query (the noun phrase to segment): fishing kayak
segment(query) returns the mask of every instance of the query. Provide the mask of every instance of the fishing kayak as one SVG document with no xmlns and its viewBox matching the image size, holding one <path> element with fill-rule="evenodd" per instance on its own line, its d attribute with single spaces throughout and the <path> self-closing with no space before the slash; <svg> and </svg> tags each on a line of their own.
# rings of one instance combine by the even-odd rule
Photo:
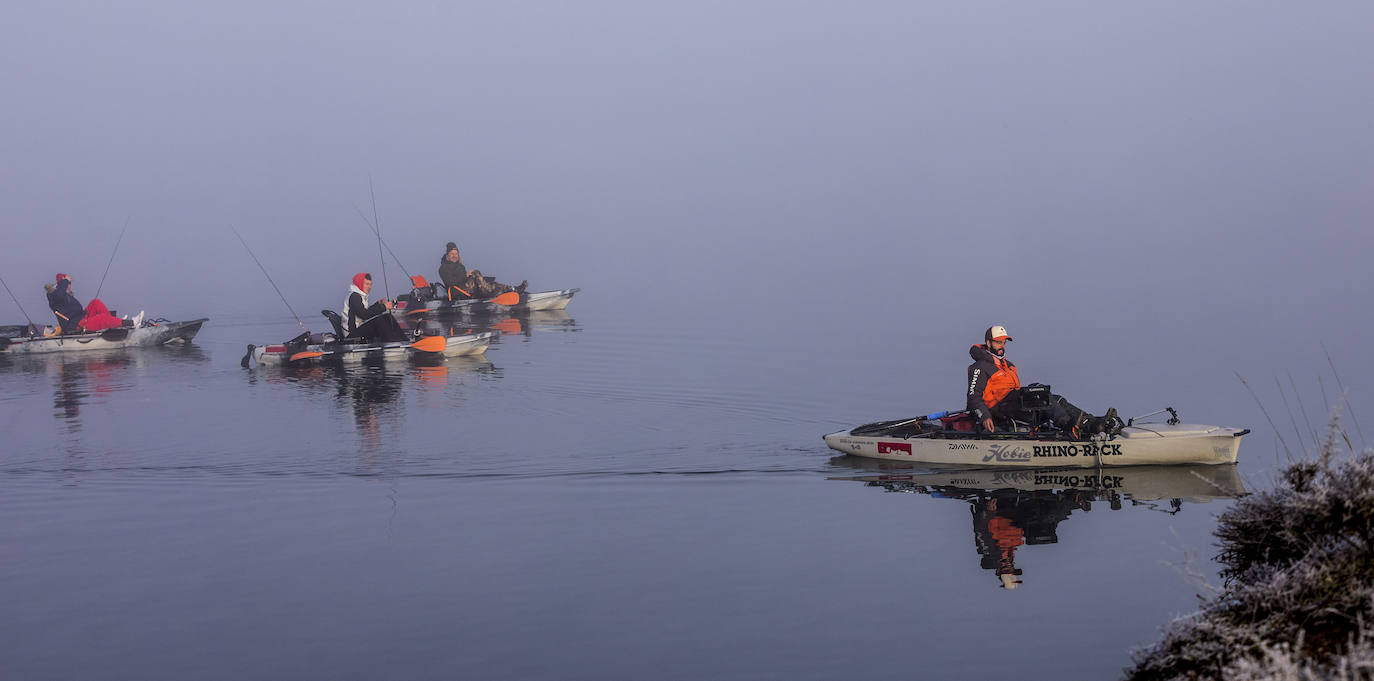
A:
<svg viewBox="0 0 1374 681">
<path fill-rule="evenodd" d="M 65 352 L 82 352 L 159 345 L 176 342 L 190 342 L 209 318 L 174 322 L 163 320 L 147 320 L 140 314 L 132 326 L 115 327 L 98 332 L 47 336 L 35 332 L 34 327 L 27 325 L 16 325 L 0 327 L 0 352 L 12 354 Z"/>
<path fill-rule="evenodd" d="M 414 341 L 387 343 L 368 343 L 355 339 L 335 340 L 332 335 L 303 334 L 285 343 L 259 346 L 249 345 L 244 361 L 245 366 L 249 357 L 260 364 L 295 365 L 317 362 L 358 360 L 373 358 L 398 359 L 402 358 L 447 357 L 483 354 L 494 336 L 495 331 L 449 337 L 426 336 Z"/>
<path fill-rule="evenodd" d="M 261 364 L 296 365 L 318 362 L 359 360 L 377 358 L 423 358 L 446 357 L 483 354 L 497 333 L 493 332 L 447 335 L 422 335 L 416 330 L 415 336 L 404 341 L 380 343 L 347 337 L 343 329 L 341 315 L 331 310 L 320 311 L 331 323 L 334 333 L 315 334 L 308 331 L 284 343 L 263 345 L 249 345 L 240 365 L 248 367 L 250 359 Z"/>
<path fill-rule="evenodd" d="M 448 300 L 440 296 L 434 296 L 432 289 L 420 288 L 398 296 L 393 315 L 418 315 L 424 313 L 431 313 L 436 315 L 453 314 L 477 315 L 527 311 L 560 310 L 565 309 L 580 288 L 527 293 L 508 292 L 491 298 L 480 299 Z"/>
<path fill-rule="evenodd" d="M 991 433 L 957 429 L 958 416 L 943 412 L 910 419 L 876 422 L 825 435 L 823 439 L 830 448 L 846 454 L 875 459 L 918 462 L 951 466 L 1058 467 L 1080 467 L 1195 464 L 1227 464 L 1236 462 L 1240 441 L 1250 430 L 1218 426 L 1180 423 L 1170 408 L 1171 417 L 1166 423 L 1138 423 L 1133 419 L 1110 435 L 1097 435 L 1089 439 L 1075 439 L 1057 430 Z"/>
</svg>

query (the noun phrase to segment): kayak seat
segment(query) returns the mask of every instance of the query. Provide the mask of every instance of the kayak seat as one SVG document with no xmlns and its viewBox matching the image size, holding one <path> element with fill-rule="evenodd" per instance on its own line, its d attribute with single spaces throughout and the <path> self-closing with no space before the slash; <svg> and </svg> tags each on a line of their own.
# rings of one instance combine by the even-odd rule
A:
<svg viewBox="0 0 1374 681">
<path fill-rule="evenodd" d="M 320 312 L 329 320 L 332 325 L 337 338 L 343 339 L 347 334 L 344 331 L 341 317 L 336 311 L 325 309 Z"/>
<path fill-rule="evenodd" d="M 972 432 L 976 430 L 976 421 L 972 414 L 965 412 L 939 418 L 944 430 L 950 430 L 962 432 Z"/>
</svg>

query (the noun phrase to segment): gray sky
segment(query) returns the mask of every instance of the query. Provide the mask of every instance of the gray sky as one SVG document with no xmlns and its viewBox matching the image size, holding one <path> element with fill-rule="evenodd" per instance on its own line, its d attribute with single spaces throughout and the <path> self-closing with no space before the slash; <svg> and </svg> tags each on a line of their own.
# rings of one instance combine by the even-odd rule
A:
<svg viewBox="0 0 1374 681">
<path fill-rule="evenodd" d="M 45 315 L 40 286 L 58 270 L 75 274 L 83 300 L 93 291 L 125 217 L 134 218 L 102 296 L 114 306 L 185 316 L 284 310 L 228 228 L 239 228 L 299 311 L 338 306 L 352 272 L 377 270 L 377 245 L 353 207 L 370 212 L 368 179 L 375 183 L 384 232 L 406 268 L 432 278 L 444 241 L 458 240 L 470 266 L 540 289 L 582 286 L 581 306 L 663 307 L 712 319 L 705 301 L 799 316 L 846 311 L 856 320 L 908 310 L 943 313 L 924 322 L 961 339 L 994 319 L 1042 334 L 1188 339 L 1206 345 L 1237 337 L 1288 339 L 1302 352 L 1323 341 L 1353 360 L 1369 331 L 1371 216 L 1374 212 L 1374 8 L 1367 3 L 861 2 L 694 2 L 307 3 L 7 3 L 1 12 L 0 219 L 6 240 L 0 271 L 32 315 Z"/>
</svg>

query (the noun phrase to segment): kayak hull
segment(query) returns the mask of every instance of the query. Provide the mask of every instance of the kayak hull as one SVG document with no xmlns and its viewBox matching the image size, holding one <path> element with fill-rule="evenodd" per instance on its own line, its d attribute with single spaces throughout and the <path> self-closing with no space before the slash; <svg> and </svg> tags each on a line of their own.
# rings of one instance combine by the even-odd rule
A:
<svg viewBox="0 0 1374 681">
<path fill-rule="evenodd" d="M 0 339 L 0 352 L 12 354 L 23 354 L 85 352 L 160 345 L 175 342 L 191 342 L 208 318 L 187 321 L 158 323 L 145 321 L 139 327 L 118 327 L 95 333 L 75 334 L 48 337 L 38 336 L 19 336 Z"/>
<path fill-rule="evenodd" d="M 401 359 L 468 356 L 484 354 L 490 343 L 497 334 L 493 332 L 444 337 L 445 343 L 441 350 L 433 351 L 419 349 L 409 342 L 377 344 L 343 343 L 336 342 L 253 346 L 249 353 L 257 363 L 272 365 L 298 365 L 313 362 L 342 361 L 359 361 L 370 359 L 396 360 Z"/>
<path fill-rule="evenodd" d="M 513 305 L 503 305 L 493 302 L 489 299 L 450 300 L 428 300 L 421 305 L 413 308 L 399 306 L 393 310 L 393 315 L 408 315 L 431 314 L 438 315 L 481 315 L 514 312 L 552 310 L 561 310 L 566 308 L 580 288 L 529 293 L 522 295 L 520 302 Z"/>
<path fill-rule="evenodd" d="M 1125 427 L 1114 438 L 1077 441 L 1033 437 L 1016 433 L 980 437 L 972 434 L 857 435 L 851 429 L 822 436 L 829 447 L 839 452 L 872 459 L 910 461 L 951 466 L 1046 467 L 1086 467 L 1139 465 L 1226 464 L 1236 462 L 1240 440 L 1250 430 L 1204 425 L 1176 424 L 1142 424 Z"/>
</svg>

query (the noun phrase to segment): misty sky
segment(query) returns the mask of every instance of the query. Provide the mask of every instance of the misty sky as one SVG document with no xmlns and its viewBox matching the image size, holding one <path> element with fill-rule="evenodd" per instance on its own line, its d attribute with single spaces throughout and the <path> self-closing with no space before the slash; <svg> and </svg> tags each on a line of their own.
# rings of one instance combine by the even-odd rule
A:
<svg viewBox="0 0 1374 681">
<path fill-rule="evenodd" d="M 145 308 L 168 316 L 282 315 L 285 309 L 229 229 L 239 229 L 299 311 L 339 306 L 354 271 L 379 272 L 377 243 L 356 212 L 371 212 L 371 177 L 386 238 L 408 270 L 432 278 L 444 241 L 459 241 L 469 265 L 536 289 L 583 287 L 577 306 L 674 311 L 713 320 L 711 304 L 798 318 L 824 316 L 829 330 L 908 324 L 933 343 L 959 345 L 993 320 L 1046 336 L 1046 346 L 1085 334 L 1182 351 L 1247 338 L 1274 351 L 1313 352 L 1321 343 L 1366 370 L 1374 191 L 1374 7 L 1367 3 L 865 2 L 694 2 L 332 3 L 10 2 L 0 12 L 1 221 L 7 246 L 0 254 L 0 272 L 32 316 L 45 316 L 41 287 L 57 270 L 74 274 L 82 301 L 94 290 L 125 218 L 133 219 L 102 296 L 116 308 Z M 22 319 L 6 296 L 4 320 Z M 389 263 L 393 290 L 403 276 Z"/>
</svg>

